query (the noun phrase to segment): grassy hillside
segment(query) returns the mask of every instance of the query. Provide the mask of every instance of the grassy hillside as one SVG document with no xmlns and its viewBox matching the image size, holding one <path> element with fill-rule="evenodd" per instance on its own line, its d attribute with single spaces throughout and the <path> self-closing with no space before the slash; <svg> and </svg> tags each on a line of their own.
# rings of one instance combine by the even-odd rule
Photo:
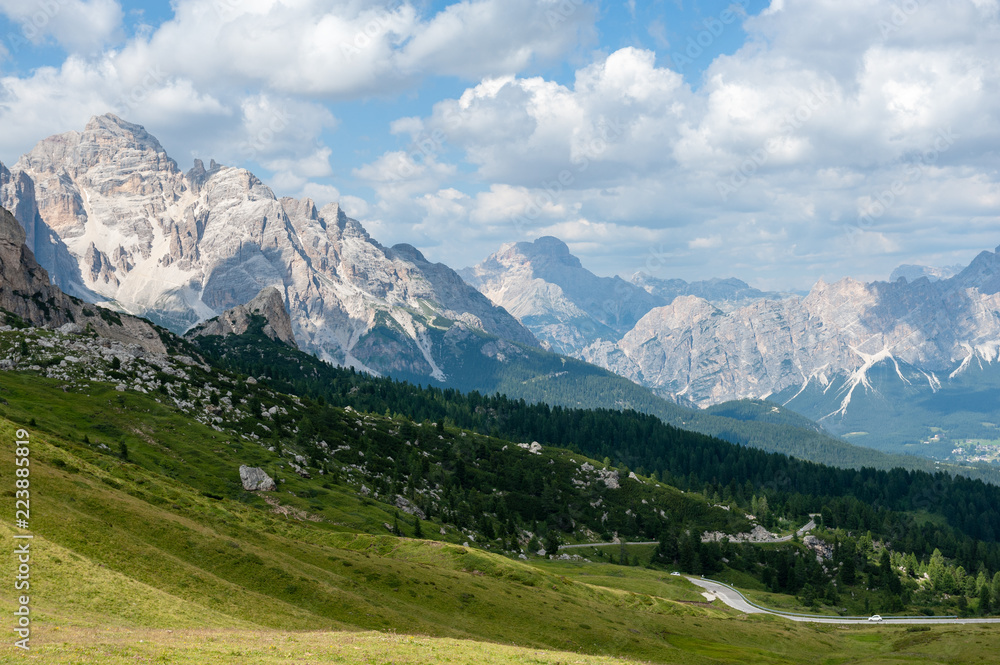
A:
<svg viewBox="0 0 1000 665">
<path fill-rule="evenodd" d="M 206 348 L 221 363 L 266 377 L 271 384 L 286 390 L 327 399 L 336 404 L 352 404 L 367 411 L 398 413 L 414 419 L 444 419 L 471 429 L 514 440 L 530 437 L 551 445 L 577 449 L 596 459 L 608 458 L 637 470 L 638 474 L 655 473 L 670 484 L 732 501 L 751 512 L 753 493 L 766 494 L 773 511 L 798 520 L 808 512 L 819 512 L 830 497 L 842 504 L 837 526 L 881 532 L 894 541 L 908 540 L 906 547 L 928 557 L 938 542 L 948 557 L 964 556 L 963 565 L 977 567 L 984 558 L 975 554 L 978 540 L 986 541 L 995 552 L 993 569 L 1000 567 L 1000 552 L 995 545 L 1000 529 L 1000 495 L 994 486 L 945 475 L 946 466 L 934 467 L 932 473 L 901 471 L 839 470 L 735 445 L 666 425 L 655 417 L 631 411 L 565 409 L 510 399 L 501 395 L 462 394 L 452 389 L 423 388 L 385 378 L 377 379 L 329 366 L 287 347 L 276 349 L 263 337 L 205 339 Z M 962 547 L 949 535 L 909 523 L 899 515 L 886 515 L 886 508 L 895 511 L 927 510 L 948 516 L 948 524 L 964 532 L 968 539 Z M 749 411 L 774 413 L 766 401 L 729 406 L 731 414 L 743 416 Z M 997 473 L 967 468 L 961 470 L 974 477 L 991 480 Z"/>
<path fill-rule="evenodd" d="M 552 562 L 538 566 L 451 544 L 352 532 L 343 525 L 290 518 L 239 500 L 211 498 L 181 482 L 122 459 L 95 453 L 86 444 L 37 429 L 31 431 L 34 546 L 32 600 L 36 630 L 31 654 L 23 655 L 6 643 L 0 651 L 0 662 L 75 663 L 123 663 L 462 662 L 605 663 L 613 660 L 576 655 L 617 656 L 664 663 L 803 663 L 974 662 L 1000 649 L 1000 631 L 974 628 L 937 628 L 917 633 L 890 627 L 850 629 L 802 626 L 767 617 L 749 617 L 702 603 L 683 582 L 663 579 L 663 573 L 599 565 L 574 572 L 568 563 Z M 13 450 L 0 446 L 0 484 L 12 481 Z M 13 441 L 15 425 L 0 420 L 0 440 Z M 11 594 L 2 594 L 0 604 L 8 615 L 13 608 Z M 3 492 L 4 515 L 13 513 L 13 497 Z M 5 540 L 12 534 L 6 526 L 0 528 Z"/>
</svg>

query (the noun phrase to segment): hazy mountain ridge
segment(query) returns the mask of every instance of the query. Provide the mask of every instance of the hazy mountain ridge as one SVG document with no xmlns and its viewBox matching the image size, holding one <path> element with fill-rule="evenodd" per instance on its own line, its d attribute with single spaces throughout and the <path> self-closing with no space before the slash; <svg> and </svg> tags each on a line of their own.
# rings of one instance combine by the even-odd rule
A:
<svg viewBox="0 0 1000 665">
<path fill-rule="evenodd" d="M 585 269 L 563 241 L 547 235 L 532 242 L 508 243 L 478 265 L 459 271 L 463 278 L 516 317 L 553 350 L 573 355 L 579 349 L 599 339 L 615 339 L 628 330 L 650 309 L 663 304 L 662 299 L 618 277 L 602 279 Z"/>
<path fill-rule="evenodd" d="M 889 282 L 895 282 L 901 279 L 912 282 L 925 277 L 932 282 L 952 277 L 962 271 L 965 266 L 957 265 L 938 267 L 908 264 L 902 264 L 893 270 L 889 278 Z"/>
<path fill-rule="evenodd" d="M 212 164 L 208 170 L 200 160 L 184 174 L 155 138 L 142 128 L 109 114 L 93 118 L 82 133 L 73 131 L 44 139 L 11 169 L 0 170 L 2 204 L 14 211 L 29 234 L 29 245 L 47 250 L 39 256 L 53 273 L 53 281 L 75 295 L 148 317 L 177 332 L 249 301 L 265 287 L 277 287 L 290 312 L 294 336 L 305 349 L 335 363 L 385 372 L 368 339 L 376 329 L 393 329 L 393 367 L 418 375 L 444 378 L 447 359 L 434 356 L 428 338 L 436 331 L 458 328 L 475 330 L 528 345 L 538 344 L 530 332 L 468 285 L 446 266 L 428 263 L 412 246 L 384 248 L 334 203 L 319 210 L 310 200 L 279 199 L 249 171 Z"/>
<path fill-rule="evenodd" d="M 755 288 L 738 278 L 716 278 L 691 282 L 676 278 L 666 279 L 653 277 L 643 272 L 636 272 L 629 281 L 650 293 L 663 299 L 665 304 L 669 304 L 679 296 L 695 296 L 708 301 L 724 311 L 729 311 L 738 307 L 747 305 L 757 300 L 764 299 L 781 300 L 794 294 L 789 293 L 767 292 Z"/>
<path fill-rule="evenodd" d="M 852 387 L 864 386 L 867 369 L 883 360 L 903 361 L 923 371 L 929 387 L 978 358 L 990 363 L 1000 358 L 1000 270 L 1000 256 L 984 251 L 971 265 L 953 278 L 932 283 L 928 280 L 863 283 L 849 278 L 830 284 L 819 281 L 805 298 L 793 297 L 778 301 L 762 300 L 726 313 L 699 298 L 680 297 L 667 307 L 652 310 L 613 347 L 592 349 L 586 357 L 632 377 L 663 392 L 682 395 L 702 405 L 747 397 L 761 397 L 815 381 L 826 387 L 837 374 L 852 375 Z M 851 392 L 843 394 L 843 407 L 850 404 Z"/>
<path fill-rule="evenodd" d="M 969 266 L 941 279 L 948 271 L 903 265 L 893 281 L 865 283 L 848 277 L 832 284 L 820 281 L 805 295 L 761 292 L 734 278 L 690 283 L 635 275 L 631 281 L 665 303 L 648 309 L 631 328 L 616 338 L 609 325 L 602 335 L 587 336 L 574 328 L 581 317 L 565 316 L 558 324 L 568 353 L 633 380 L 676 402 L 704 407 L 733 400 L 773 398 L 839 432 L 886 430 L 880 424 L 843 416 L 867 398 L 890 399 L 870 380 L 869 373 L 885 364 L 906 390 L 889 390 L 894 395 L 918 395 L 928 401 L 929 414 L 941 412 L 934 400 L 947 399 L 958 375 L 1000 362 L 1000 253 L 983 251 Z M 530 242 L 507 246 L 476 268 L 473 283 L 499 304 L 504 304 L 543 340 L 550 329 L 538 324 L 543 312 L 553 317 L 573 309 L 572 292 L 545 280 L 545 271 L 534 267 L 538 254 L 515 250 L 531 246 Z M 870 418 L 900 418 L 912 423 L 912 408 L 889 404 L 884 409 L 860 408 Z M 979 410 L 969 416 L 974 420 L 997 421 L 997 411 L 976 400 Z M 572 256 L 560 260 L 598 281 Z M 962 436 L 981 435 L 981 428 L 970 420 Z M 935 419 L 929 416 L 921 435 L 929 435 Z M 620 300 L 638 303 L 627 290 L 621 290 Z M 959 391 L 965 395 L 973 388 L 963 383 Z M 916 436 L 909 426 L 896 429 Z M 581 339 L 594 340 L 580 348 Z"/>
<path fill-rule="evenodd" d="M 532 242 L 507 243 L 479 264 L 459 271 L 463 278 L 516 317 L 552 350 L 581 358 L 585 348 L 595 343 L 616 341 L 629 331 L 651 310 L 668 305 L 680 295 L 697 295 L 726 310 L 766 297 L 781 298 L 785 295 L 762 292 L 735 278 L 709 280 L 689 283 L 679 279 L 659 279 L 638 272 L 628 281 L 618 277 L 600 277 L 586 269 L 563 241 L 547 235 Z"/>
</svg>

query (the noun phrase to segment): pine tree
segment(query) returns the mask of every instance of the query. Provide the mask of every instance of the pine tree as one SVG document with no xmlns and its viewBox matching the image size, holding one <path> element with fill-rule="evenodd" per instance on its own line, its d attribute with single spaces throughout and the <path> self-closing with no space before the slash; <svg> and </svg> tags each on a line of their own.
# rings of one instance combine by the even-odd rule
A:
<svg viewBox="0 0 1000 665">
<path fill-rule="evenodd" d="M 841 565 L 840 573 L 841 582 L 846 586 L 853 586 L 856 582 L 856 568 L 854 554 L 849 552 Z"/>
<path fill-rule="evenodd" d="M 677 539 L 668 529 L 664 529 L 660 537 L 659 542 L 654 552 L 653 559 L 654 562 L 662 565 L 671 565 L 676 561 L 678 552 Z"/>
<path fill-rule="evenodd" d="M 990 614 L 992 608 L 991 605 L 991 594 L 989 585 L 985 584 L 981 586 L 979 593 L 979 613 L 982 615 Z"/>
</svg>

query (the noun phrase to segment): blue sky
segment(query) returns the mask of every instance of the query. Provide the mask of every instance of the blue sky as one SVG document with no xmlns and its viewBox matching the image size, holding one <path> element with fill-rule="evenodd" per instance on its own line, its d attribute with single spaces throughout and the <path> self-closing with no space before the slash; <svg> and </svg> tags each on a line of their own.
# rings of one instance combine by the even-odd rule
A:
<svg viewBox="0 0 1000 665">
<path fill-rule="evenodd" d="M 808 288 L 816 279 L 883 278 L 900 262 L 952 266 L 1000 243 L 1000 180 L 995 163 L 1000 137 L 1000 27 L 996 0 L 739 0 L 735 3 L 694 1 L 476 0 L 453 2 L 270 0 L 176 0 L 172 3 L 107 0 L 0 0 L 0 162 L 10 165 L 46 135 L 83 128 L 90 116 L 110 111 L 148 128 L 184 169 L 197 157 L 252 170 L 279 194 L 339 202 L 383 244 L 408 242 L 455 268 L 477 262 L 506 242 L 556 234 L 596 273 L 629 275 L 640 270 L 665 278 L 739 277 L 765 289 Z"/>
</svg>

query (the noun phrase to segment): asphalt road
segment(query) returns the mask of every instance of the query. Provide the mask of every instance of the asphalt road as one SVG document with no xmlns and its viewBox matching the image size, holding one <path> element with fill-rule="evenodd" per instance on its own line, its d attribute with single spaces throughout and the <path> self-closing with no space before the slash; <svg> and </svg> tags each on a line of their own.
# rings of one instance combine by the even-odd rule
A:
<svg viewBox="0 0 1000 665">
<path fill-rule="evenodd" d="M 567 549 L 582 548 L 613 545 L 620 545 L 620 542 L 607 542 L 605 543 L 586 543 L 580 544 L 560 545 L 558 549 L 561 550 Z M 638 542 L 626 541 L 625 545 L 657 545 L 658 541 Z"/>
<path fill-rule="evenodd" d="M 800 538 L 817 526 L 813 518 L 808 523 L 796 531 L 796 533 Z M 787 542 L 793 539 L 793 535 L 790 535 L 762 541 L 756 541 L 754 542 L 767 543 L 772 543 Z"/>
<path fill-rule="evenodd" d="M 849 618 L 829 616 L 801 616 L 789 615 L 752 605 L 737 591 L 729 587 L 709 580 L 686 576 L 687 579 L 696 585 L 705 589 L 712 598 L 720 600 L 730 607 L 747 614 L 770 614 L 800 622 L 843 624 L 859 624 L 870 625 L 878 623 L 885 624 L 973 624 L 1000 623 L 1000 618 L 890 618 L 884 619 L 880 622 L 873 622 L 865 618 Z"/>
</svg>

